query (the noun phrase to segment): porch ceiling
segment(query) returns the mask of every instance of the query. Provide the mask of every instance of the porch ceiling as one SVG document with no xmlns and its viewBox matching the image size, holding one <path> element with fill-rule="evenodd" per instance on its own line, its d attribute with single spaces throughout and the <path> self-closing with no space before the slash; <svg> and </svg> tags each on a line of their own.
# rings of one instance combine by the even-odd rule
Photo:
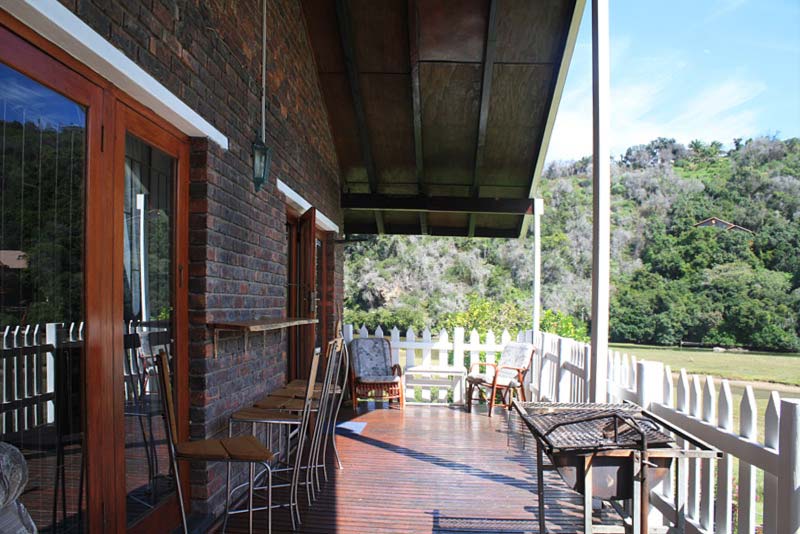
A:
<svg viewBox="0 0 800 534">
<path fill-rule="evenodd" d="M 584 2 L 580 0 L 396 0 L 377 3 L 373 0 L 302 0 L 343 178 L 344 232 L 505 237 L 516 237 L 523 231 L 525 215 L 533 213 L 530 197 L 537 166 L 547 142 L 571 50 L 568 37 L 576 32 Z"/>
</svg>

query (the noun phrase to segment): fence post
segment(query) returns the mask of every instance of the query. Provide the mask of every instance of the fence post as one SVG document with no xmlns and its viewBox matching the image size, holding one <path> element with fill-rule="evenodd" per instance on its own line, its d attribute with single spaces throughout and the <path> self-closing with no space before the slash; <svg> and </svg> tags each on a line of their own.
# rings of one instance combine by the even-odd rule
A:
<svg viewBox="0 0 800 534">
<path fill-rule="evenodd" d="M 399 347 L 400 337 L 398 328 L 395 325 L 390 332 L 390 340 L 392 348 L 392 364 L 400 364 L 399 351 Z"/>
<path fill-rule="evenodd" d="M 637 404 L 646 410 L 650 410 L 652 404 L 663 402 L 663 381 L 664 367 L 661 362 L 645 361 L 638 361 L 636 364 L 636 384 L 635 382 Z M 651 525 L 663 525 L 664 522 L 662 514 L 651 504 L 648 516 Z M 654 488 L 657 493 L 663 492 L 661 483 Z"/>
<path fill-rule="evenodd" d="M 445 349 L 439 349 L 438 354 L 438 367 L 444 369 L 449 367 L 448 357 L 449 353 L 447 347 L 449 343 L 448 333 L 443 328 L 440 332 L 438 343 Z M 447 401 L 447 390 L 442 387 L 438 387 L 438 401 L 444 403 Z"/>
<path fill-rule="evenodd" d="M 476 349 L 480 343 L 480 338 L 478 333 L 476 329 L 472 329 L 470 335 L 469 343 L 470 347 L 470 361 L 469 363 L 470 367 L 474 364 L 479 362 L 480 351 Z"/>
<path fill-rule="evenodd" d="M 558 402 L 569 402 L 570 398 L 570 374 L 565 370 L 564 365 L 569 359 L 569 344 L 570 340 L 561 337 L 557 337 L 558 349 L 557 348 L 558 362 L 556 372 L 556 391 L 555 400 Z"/>
<path fill-rule="evenodd" d="M 779 453 L 778 498 L 778 523 L 781 534 L 795 534 L 800 531 L 800 398 L 781 399 L 780 418 Z"/>
<path fill-rule="evenodd" d="M 347 324 L 346 326 L 345 324 L 343 331 L 343 335 L 345 342 L 349 344 L 353 339 L 353 332 L 354 328 L 352 324 Z"/>
<path fill-rule="evenodd" d="M 416 400 L 413 384 L 413 379 L 410 381 L 407 375 L 408 369 L 413 368 L 416 364 L 415 355 L 416 357 L 416 349 L 407 346 L 405 353 L 406 361 L 406 373 L 404 373 L 406 388 L 406 399 Z M 406 341 L 408 345 L 413 344 L 416 340 L 416 335 L 412 327 L 409 327 L 406 334 Z"/>
<path fill-rule="evenodd" d="M 457 327 L 454 329 L 453 352 L 453 356 L 454 360 L 453 365 L 455 369 L 464 368 L 465 364 L 464 360 L 465 358 L 464 344 L 465 338 L 465 329 L 462 327 Z M 453 401 L 455 404 L 459 404 L 463 403 L 464 389 L 464 377 L 454 377 L 453 394 Z"/>
<path fill-rule="evenodd" d="M 740 458 L 739 463 L 738 524 L 738 534 L 751 534 L 755 533 L 756 475 L 756 468 Z M 740 403 L 740 422 L 739 433 L 741 437 L 753 441 L 757 441 L 757 407 L 752 386 L 747 385 Z"/>
<path fill-rule="evenodd" d="M 776 534 L 778 531 L 777 521 L 778 517 L 778 480 L 776 475 L 765 471 L 764 478 L 763 530 L 764 534 Z M 765 414 L 765 430 L 764 445 L 777 451 L 779 448 L 779 433 L 781 401 L 778 393 L 773 391 L 770 396 Z"/>
<path fill-rule="evenodd" d="M 717 470 L 717 496 L 715 506 L 715 526 L 717 534 L 732 534 L 733 457 L 726 452 L 718 463 Z M 733 432 L 733 404 L 730 386 L 728 380 L 722 380 L 718 403 L 717 427 L 730 432 Z"/>
<path fill-rule="evenodd" d="M 426 327 L 422 334 L 422 338 L 424 345 L 422 353 L 422 367 L 427 369 L 431 367 L 431 354 L 432 338 L 430 330 Z M 431 393 L 430 386 L 422 386 L 422 398 L 424 402 L 431 402 Z"/>
<path fill-rule="evenodd" d="M 701 482 L 700 515 L 699 519 L 702 527 L 708 531 L 712 531 L 714 518 L 713 515 L 713 507 L 715 499 L 715 479 L 714 475 L 715 467 L 715 462 L 710 459 L 703 459 L 701 462 Z M 712 376 L 706 376 L 705 385 L 703 389 L 702 414 L 702 421 L 714 425 L 716 417 L 716 389 Z"/>
</svg>

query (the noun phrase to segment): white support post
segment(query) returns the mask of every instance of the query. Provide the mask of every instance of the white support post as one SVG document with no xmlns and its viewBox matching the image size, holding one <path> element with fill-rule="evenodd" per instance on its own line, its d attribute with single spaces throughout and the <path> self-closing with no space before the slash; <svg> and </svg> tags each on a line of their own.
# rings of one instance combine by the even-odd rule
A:
<svg viewBox="0 0 800 534">
<path fill-rule="evenodd" d="M 592 284 L 592 330 L 591 335 L 592 355 L 589 394 L 591 402 L 603 402 L 606 398 L 606 360 L 608 353 L 609 294 L 610 264 L 610 152 L 608 143 L 610 92 L 609 0 L 592 0 L 593 115 L 593 203 Z"/>
<path fill-rule="evenodd" d="M 543 211 L 543 199 L 535 197 L 534 202 L 533 226 L 534 234 L 533 257 L 534 268 L 533 281 L 533 304 L 532 329 L 534 333 L 539 331 L 541 319 L 541 218 Z"/>
<path fill-rule="evenodd" d="M 782 399 L 780 412 L 779 463 L 781 467 L 778 477 L 778 509 L 779 513 L 778 522 L 780 533 L 793 534 L 800 532 L 800 397 L 790 399 Z"/>
</svg>

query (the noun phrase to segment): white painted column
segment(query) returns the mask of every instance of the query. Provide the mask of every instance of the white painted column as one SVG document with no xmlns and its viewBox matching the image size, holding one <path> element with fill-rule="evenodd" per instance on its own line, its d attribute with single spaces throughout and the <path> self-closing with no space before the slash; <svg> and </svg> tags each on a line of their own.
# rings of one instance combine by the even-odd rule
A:
<svg viewBox="0 0 800 534">
<path fill-rule="evenodd" d="M 533 256 L 534 264 L 533 287 L 533 305 L 532 328 L 534 334 L 539 331 L 541 319 L 541 222 L 541 218 L 543 211 L 543 199 L 539 198 L 534 198 L 534 204 L 533 225 L 534 235 Z"/>
<path fill-rule="evenodd" d="M 593 241 L 592 290 L 592 320 L 591 343 L 592 349 L 590 396 L 591 402 L 604 402 L 606 398 L 606 382 L 608 347 L 610 251 L 610 153 L 608 141 L 610 93 L 609 22 L 608 0 L 592 0 L 593 81 Z"/>
</svg>

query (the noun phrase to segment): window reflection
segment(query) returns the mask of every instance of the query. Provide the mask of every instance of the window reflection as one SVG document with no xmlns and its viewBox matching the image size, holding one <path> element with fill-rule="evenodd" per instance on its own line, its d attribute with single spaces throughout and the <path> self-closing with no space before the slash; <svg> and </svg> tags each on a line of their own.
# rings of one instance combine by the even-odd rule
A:
<svg viewBox="0 0 800 534">
<path fill-rule="evenodd" d="M 0 440 L 19 448 L 27 464 L 28 482 L 19 499 L 40 532 L 66 532 L 83 530 L 86 504 L 82 422 L 83 408 L 83 293 L 84 199 L 86 139 L 86 109 L 7 66 L 0 64 L 0 261 L 0 333 L 3 342 L 0 363 Z"/>
</svg>

